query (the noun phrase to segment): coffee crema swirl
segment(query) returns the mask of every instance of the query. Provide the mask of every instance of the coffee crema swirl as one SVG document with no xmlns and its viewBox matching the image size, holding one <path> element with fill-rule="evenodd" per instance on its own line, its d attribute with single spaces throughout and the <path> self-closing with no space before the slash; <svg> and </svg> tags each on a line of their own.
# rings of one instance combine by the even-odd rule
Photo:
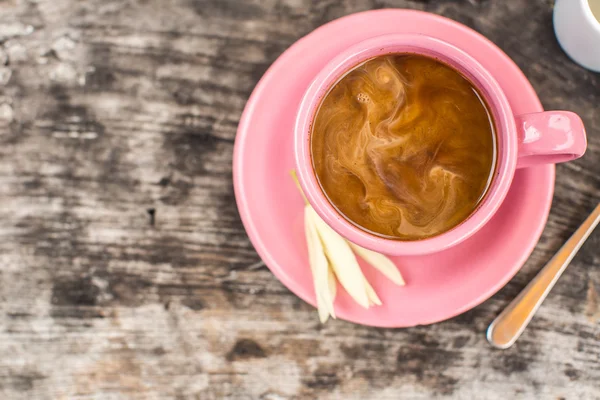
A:
<svg viewBox="0 0 600 400">
<path fill-rule="evenodd" d="M 313 162 L 318 180 L 326 196 L 345 218 L 364 229 L 381 236 L 403 240 L 416 240 L 434 236 L 447 231 L 465 220 L 477 207 L 489 187 L 495 164 L 495 138 L 493 121 L 480 94 L 466 78 L 450 67 L 434 59 L 418 55 L 392 54 L 372 59 L 354 68 L 337 82 L 322 101 L 312 127 L 311 146 Z"/>
</svg>

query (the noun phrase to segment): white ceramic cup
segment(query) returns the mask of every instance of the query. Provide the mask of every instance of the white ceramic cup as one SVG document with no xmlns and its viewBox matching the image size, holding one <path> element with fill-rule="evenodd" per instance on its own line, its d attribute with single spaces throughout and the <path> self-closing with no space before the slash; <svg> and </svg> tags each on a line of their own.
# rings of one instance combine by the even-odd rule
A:
<svg viewBox="0 0 600 400">
<path fill-rule="evenodd" d="M 572 60 L 584 67 L 593 71 L 600 72 L 600 5 L 594 4 L 600 0 L 556 0 L 554 8 L 553 22 L 555 33 L 560 44 L 563 49 Z M 596 14 L 591 10 L 594 8 Z"/>
</svg>

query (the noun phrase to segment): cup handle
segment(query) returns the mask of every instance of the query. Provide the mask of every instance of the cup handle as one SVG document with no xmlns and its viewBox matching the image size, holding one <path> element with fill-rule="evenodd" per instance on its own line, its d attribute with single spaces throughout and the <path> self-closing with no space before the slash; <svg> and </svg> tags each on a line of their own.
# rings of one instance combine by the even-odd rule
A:
<svg viewBox="0 0 600 400">
<path fill-rule="evenodd" d="M 587 144 L 585 129 L 581 118 L 575 113 L 564 111 L 549 111 L 516 116 L 516 121 L 519 144 L 517 168 L 523 168 L 541 164 L 552 164 L 564 162 L 579 158 L 584 154 Z"/>
</svg>

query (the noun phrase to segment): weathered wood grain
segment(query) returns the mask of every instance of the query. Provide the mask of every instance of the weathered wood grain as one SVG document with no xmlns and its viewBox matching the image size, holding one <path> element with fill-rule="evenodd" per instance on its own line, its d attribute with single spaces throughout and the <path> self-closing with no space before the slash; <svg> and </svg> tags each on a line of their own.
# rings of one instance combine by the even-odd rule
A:
<svg viewBox="0 0 600 400">
<path fill-rule="evenodd" d="M 552 1 L 352 0 L 204 0 L 0 0 L 0 381 L 1 399 L 378 399 L 481 398 L 600 399 L 600 332 L 597 290 L 600 286 L 600 233 L 592 235 L 519 342 L 511 350 L 495 351 L 485 343 L 484 330 L 493 317 L 517 294 L 591 210 L 600 197 L 600 76 L 572 64 L 556 44 L 551 25 Z M 315 311 L 284 288 L 261 263 L 246 235 L 235 208 L 231 179 L 231 155 L 238 118 L 255 83 L 278 55 L 299 38 L 324 23 L 353 12 L 382 7 L 408 7 L 434 12 L 465 23 L 493 40 L 515 60 L 533 84 L 546 108 L 579 112 L 588 128 L 589 148 L 584 158 L 558 167 L 556 193 L 548 226 L 532 257 L 515 279 L 489 301 L 460 317 L 432 326 L 398 330 L 369 328 L 338 321 L 319 326 Z"/>
</svg>

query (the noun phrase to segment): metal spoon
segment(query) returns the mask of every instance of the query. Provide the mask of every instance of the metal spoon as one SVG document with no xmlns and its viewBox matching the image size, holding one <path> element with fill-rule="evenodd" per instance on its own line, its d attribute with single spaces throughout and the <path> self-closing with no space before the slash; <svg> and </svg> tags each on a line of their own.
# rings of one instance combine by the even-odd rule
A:
<svg viewBox="0 0 600 400">
<path fill-rule="evenodd" d="M 492 323 L 487 330 L 487 339 L 492 346 L 502 349 L 506 349 L 513 345 L 530 321 L 537 310 L 575 255 L 600 221 L 600 203 L 577 230 L 528 285 L 504 310 Z"/>
</svg>

